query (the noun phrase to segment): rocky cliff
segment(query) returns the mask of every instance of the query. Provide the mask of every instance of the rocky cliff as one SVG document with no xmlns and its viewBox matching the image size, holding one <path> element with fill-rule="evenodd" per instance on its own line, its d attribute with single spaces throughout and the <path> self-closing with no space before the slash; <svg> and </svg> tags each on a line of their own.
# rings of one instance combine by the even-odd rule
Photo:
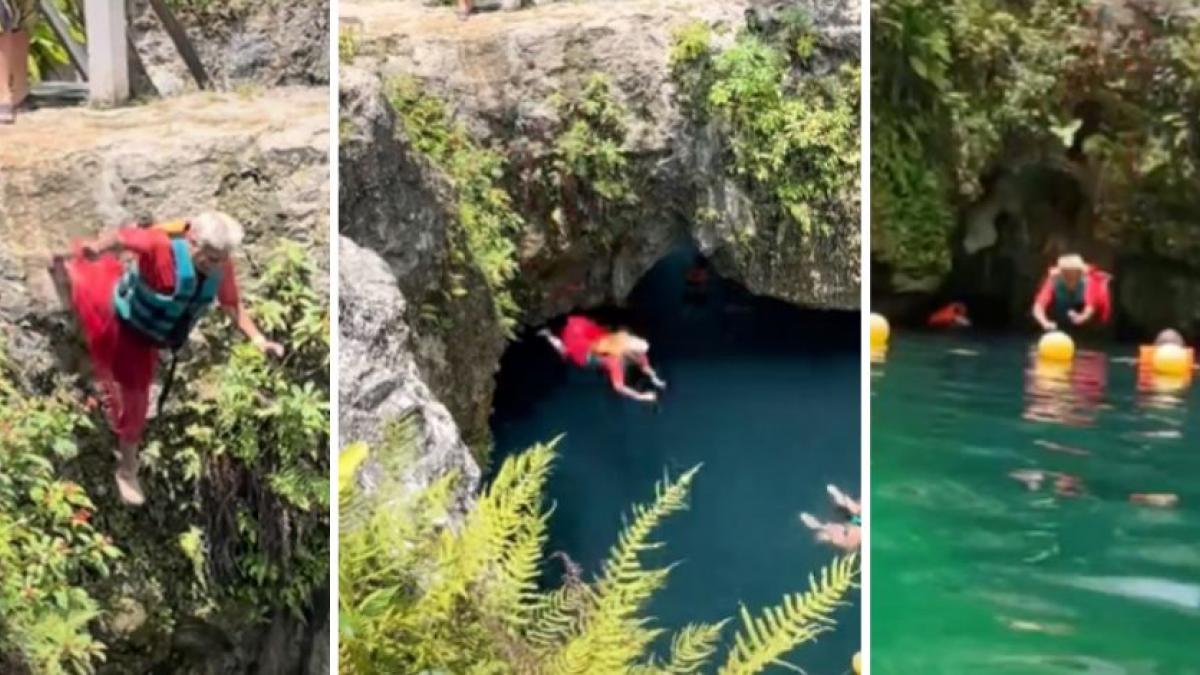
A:
<svg viewBox="0 0 1200 675">
<path fill-rule="evenodd" d="M 622 302 L 641 276 L 680 241 L 691 240 L 727 275 L 755 292 L 811 307 L 856 309 L 859 301 L 859 218 L 857 189 L 845 191 L 836 207 L 818 214 L 821 228 L 801 238 L 778 221 L 732 172 L 727 129 L 699 119 L 689 108 L 669 61 L 678 30 L 699 23 L 711 28 L 717 45 L 730 45 L 751 14 L 769 19 L 780 3 L 727 0 L 553 3 L 514 12 L 483 13 L 459 23 L 448 8 L 429 8 L 415 2 L 342 2 L 344 62 L 341 69 L 340 228 L 343 235 L 385 259 L 408 303 L 407 322 L 419 328 L 413 347 L 416 362 L 433 395 L 445 403 L 473 448 L 486 444 L 494 371 L 506 340 L 503 322 L 492 310 L 494 289 L 479 268 L 460 264 L 453 241 L 463 206 L 455 200 L 452 176 L 416 148 L 430 139 L 409 137 L 388 99 L 390 85 L 399 79 L 414 82 L 423 95 L 445 104 L 453 124 L 462 126 L 471 141 L 505 159 L 502 186 L 523 224 L 514 234 L 516 271 L 512 284 L 519 322 L 532 326 L 574 308 Z M 620 204 L 593 208 L 574 222 L 566 207 L 551 209 L 545 184 L 527 178 L 556 151 L 547 130 L 563 125 L 563 101 L 588 91 L 597 74 L 603 76 L 621 134 L 617 140 L 631 197 Z M 798 80 L 858 59 L 858 4 L 854 1 L 785 3 L 800 8 L 815 34 L 815 55 L 795 74 Z"/>
<path fill-rule="evenodd" d="M 24 114 L 17 125 L 5 130 L 0 152 L 0 344 L 31 396 L 46 394 L 56 385 L 65 385 L 80 399 L 87 390 L 86 371 L 71 317 L 62 310 L 45 267 L 51 252 L 64 250 L 72 239 L 140 220 L 165 220 L 207 209 L 222 209 L 243 221 L 247 231 L 247 251 L 235 261 L 247 290 L 263 272 L 267 252 L 283 239 L 297 243 L 319 269 L 313 285 L 318 295 L 327 295 L 329 206 L 328 91 L 322 88 L 283 88 L 243 94 L 191 94 L 118 110 L 58 109 Z M 105 611 L 92 631 L 109 649 L 100 673 L 324 673 L 328 671 L 328 597 L 319 589 L 300 603 L 309 607 L 305 621 L 282 609 L 265 616 L 246 616 L 246 608 L 197 588 L 197 572 L 179 543 L 191 524 L 187 503 L 202 499 L 201 488 L 162 479 L 168 470 L 196 453 L 186 447 L 148 449 L 157 468 L 145 478 L 152 504 L 138 511 L 118 505 L 111 484 L 111 439 L 97 413 L 95 433 L 79 434 L 80 456 L 58 468 L 81 485 L 98 505 L 92 521 L 123 553 L 106 579 L 88 577 L 86 589 Z M 189 387 L 177 382 L 167 417 L 182 409 Z M 191 349 L 180 361 L 185 372 L 208 349 Z M 152 420 L 148 439 L 152 446 L 167 432 Z"/>
<path fill-rule="evenodd" d="M 196 49 L 203 65 L 215 88 L 227 90 L 239 87 L 328 84 L 330 76 L 328 57 L 330 3 L 326 0 L 304 0 L 297 2 L 235 0 L 185 1 L 170 3 Z M 132 42 L 157 93 L 169 96 L 195 89 L 195 83 L 148 0 L 132 0 L 129 5 Z"/>
</svg>

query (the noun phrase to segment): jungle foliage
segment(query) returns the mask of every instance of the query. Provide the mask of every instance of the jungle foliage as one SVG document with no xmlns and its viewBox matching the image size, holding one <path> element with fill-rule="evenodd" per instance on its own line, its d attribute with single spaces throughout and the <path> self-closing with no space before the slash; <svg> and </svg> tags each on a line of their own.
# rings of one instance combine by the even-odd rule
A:
<svg viewBox="0 0 1200 675">
<path fill-rule="evenodd" d="M 113 439 L 94 401 L 76 383 L 64 379 L 48 392 L 18 379 L 15 364 L 0 364 L 0 570 L 0 661 L 39 675 L 93 672 L 106 661 L 119 672 L 142 672 L 169 657 L 172 633 L 182 622 L 203 621 L 226 633 L 253 627 L 279 611 L 307 616 L 315 594 L 328 580 L 329 319 L 327 302 L 314 289 L 316 271 L 307 253 L 285 245 L 257 270 L 245 300 L 262 328 L 288 347 L 283 361 L 271 361 L 250 345 L 234 341 L 224 318 L 203 321 L 202 333 L 183 355 L 171 400 L 148 428 L 142 475 L 149 502 L 142 510 L 119 505 L 111 487 Z"/>
<path fill-rule="evenodd" d="M 715 120 L 723 131 L 732 161 L 728 163 L 730 174 L 743 182 L 758 200 L 774 207 L 779 220 L 791 223 L 802 236 L 831 233 L 833 221 L 849 220 L 844 205 L 857 201 L 859 177 L 859 69 L 848 63 L 823 76 L 809 73 L 809 62 L 820 41 L 805 12 L 792 8 L 772 35 L 741 32 L 732 45 L 722 50 L 714 46 L 711 30 L 699 21 L 677 30 L 670 55 L 671 68 L 688 111 L 697 122 Z"/>
<path fill-rule="evenodd" d="M 1193 259 L 1200 250 L 1200 237 L 1186 224 L 1196 215 L 1186 198 L 1196 190 L 1200 129 L 1200 24 L 1168 3 L 1128 3 L 1124 8 L 1082 0 L 1017 2 L 1013 0 L 876 0 L 872 4 L 872 239 L 875 258 L 914 278 L 945 275 L 951 263 L 950 237 L 962 208 L 984 193 L 983 177 L 1025 162 L 1051 163 L 1077 176 L 1090 201 L 1093 235 L 1120 246 L 1145 248 L 1160 254 Z"/>
<path fill-rule="evenodd" d="M 657 655 L 653 645 L 664 633 L 646 614 L 648 602 L 666 583 L 672 567 L 647 568 L 641 554 L 663 545 L 652 540 L 653 531 L 667 518 L 686 509 L 689 490 L 699 467 L 659 482 L 652 501 L 635 505 L 597 578 L 588 580 L 571 564 L 558 587 L 544 588 L 538 583 L 547 564 L 544 549 L 551 510 L 544 505 L 544 489 L 555 456 L 554 443 L 539 445 L 506 460 L 487 489 L 468 507 L 457 505 L 454 475 L 447 475 L 414 494 L 399 484 L 415 453 L 416 423 L 402 421 L 375 459 L 371 492 L 364 491 L 350 475 L 370 454 L 363 445 L 345 449 L 341 465 L 340 664 L 342 672 L 363 674 L 393 672 L 517 673 L 697 673 L 709 667 L 719 649 L 726 622 L 687 625 L 672 636 L 668 655 Z M 858 570 L 855 556 L 835 560 L 807 589 L 756 616 L 741 608 L 742 625 L 719 672 L 727 675 L 755 673 L 787 657 L 796 647 L 833 628 L 832 614 L 855 585 Z"/>
</svg>

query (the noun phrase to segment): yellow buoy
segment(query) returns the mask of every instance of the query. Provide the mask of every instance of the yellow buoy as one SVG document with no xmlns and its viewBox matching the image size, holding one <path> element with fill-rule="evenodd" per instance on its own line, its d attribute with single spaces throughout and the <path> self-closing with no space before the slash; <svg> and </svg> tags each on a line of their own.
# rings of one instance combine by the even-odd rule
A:
<svg viewBox="0 0 1200 675">
<path fill-rule="evenodd" d="M 852 666 L 853 670 L 856 675 L 861 675 L 861 653 L 856 653 L 852 659 Z"/>
<path fill-rule="evenodd" d="M 890 326 L 888 321 L 883 315 L 872 313 L 870 317 L 870 344 L 873 349 L 881 348 L 886 346 L 889 340 L 890 334 Z"/>
<path fill-rule="evenodd" d="M 1178 345 L 1166 344 L 1155 347 L 1152 362 L 1154 371 L 1158 374 L 1176 376 L 1185 376 L 1191 373 L 1192 367 L 1192 361 L 1190 350 Z"/>
<path fill-rule="evenodd" d="M 1051 331 L 1042 336 L 1038 345 L 1038 355 L 1040 359 L 1058 362 L 1066 362 L 1072 360 L 1074 353 L 1074 346 L 1073 341 L 1067 334 L 1060 331 Z"/>
</svg>

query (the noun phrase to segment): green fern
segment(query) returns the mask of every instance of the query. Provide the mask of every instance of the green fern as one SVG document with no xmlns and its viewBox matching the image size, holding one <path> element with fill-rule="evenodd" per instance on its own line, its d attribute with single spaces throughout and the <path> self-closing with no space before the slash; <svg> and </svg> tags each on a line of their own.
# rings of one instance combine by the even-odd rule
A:
<svg viewBox="0 0 1200 675">
<path fill-rule="evenodd" d="M 743 626 L 735 638 L 735 644 L 719 674 L 724 675 L 748 675 L 761 672 L 797 646 L 813 640 L 822 633 L 833 629 L 834 622 L 831 616 L 842 603 L 842 599 L 854 586 L 858 571 L 856 554 L 838 560 L 822 570 L 820 580 L 810 576 L 810 589 L 805 593 L 786 596 L 782 605 L 768 608 L 758 617 L 753 617 L 744 606 L 740 610 Z"/>
<path fill-rule="evenodd" d="M 698 466 L 676 478 L 663 478 L 651 503 L 635 505 L 598 579 L 588 583 L 571 572 L 560 587 L 539 590 L 550 510 L 542 505 L 557 439 L 505 460 L 492 482 L 457 526 L 447 517 L 456 478 L 449 475 L 414 495 L 401 488 L 406 468 L 397 458 L 415 459 L 416 421 L 410 418 L 395 424 L 383 452 L 358 465 L 375 466 L 383 477 L 370 495 L 354 488 L 356 481 L 343 475 L 340 581 L 341 634 L 339 660 L 344 673 L 433 672 L 484 674 L 681 675 L 702 672 L 717 650 L 725 623 L 688 625 L 673 636 L 669 658 L 661 663 L 650 652 L 661 632 L 643 612 L 651 598 L 665 583 L 671 567 L 647 569 L 641 555 L 663 545 L 652 540 L 653 531 L 669 516 L 684 509 Z M 785 599 L 784 609 L 770 611 L 765 623 L 751 624 L 751 638 L 739 638 L 736 663 L 770 663 L 831 623 L 821 618 L 842 598 L 857 569 L 841 563 L 823 574 L 819 590 Z"/>
</svg>

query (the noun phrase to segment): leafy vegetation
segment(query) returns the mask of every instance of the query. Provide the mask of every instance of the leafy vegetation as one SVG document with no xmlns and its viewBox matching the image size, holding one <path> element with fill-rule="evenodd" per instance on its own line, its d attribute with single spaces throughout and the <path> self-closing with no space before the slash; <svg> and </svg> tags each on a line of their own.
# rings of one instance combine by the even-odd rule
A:
<svg viewBox="0 0 1200 675">
<path fill-rule="evenodd" d="M 91 424 L 62 389 L 46 397 L 29 396 L 19 384 L 11 366 L 0 351 L 0 571 L 0 654 L 13 654 L 36 674 L 88 673 L 92 664 L 105 656 L 105 649 L 88 627 L 101 610 L 88 588 L 89 581 L 109 575 L 109 565 L 122 555 L 109 538 L 96 530 L 91 521 L 96 507 L 82 486 L 63 477 L 57 465 L 74 459 L 79 450 L 73 438 L 89 429 Z"/>
<path fill-rule="evenodd" d="M 982 177 L 1022 161 L 1051 162 L 1075 175 L 1088 192 L 1092 235 L 1110 243 L 1188 260 L 1200 253 L 1200 239 L 1186 223 L 1195 219 L 1188 197 L 1196 189 L 1199 131 L 1191 122 L 1199 113 L 1200 27 L 1194 17 L 1175 12 L 1168 4 L 1143 3 L 1127 13 L 1083 0 L 1018 2 L 1006 0 L 876 0 L 872 6 L 872 234 L 876 257 L 898 271 L 915 276 L 943 276 L 950 264 L 949 238 L 960 210 L 983 193 Z"/>
<path fill-rule="evenodd" d="M 210 358 L 190 361 L 177 380 L 176 406 L 162 422 L 144 455 L 149 472 L 163 488 L 172 490 L 171 502 L 187 512 L 188 520 L 202 525 L 211 581 L 199 580 L 206 590 L 244 603 L 262 612 L 284 605 L 299 614 L 328 574 L 329 307 L 312 287 L 315 269 L 306 251 L 285 243 L 259 273 L 250 309 L 265 333 L 283 337 L 289 351 L 282 363 L 273 363 L 249 343 L 210 352 Z M 212 326 L 227 335 L 228 326 Z M 212 336 L 221 343 L 229 341 L 223 336 Z"/>
<path fill-rule="evenodd" d="M 775 209 L 778 221 L 793 223 L 801 236 L 790 238 L 794 242 L 814 233 L 829 234 L 832 221 L 848 218 L 845 205 L 856 200 L 859 169 L 858 112 L 859 70 L 849 64 L 826 76 L 797 76 L 796 72 L 812 55 L 817 41 L 805 14 L 797 10 L 789 13 L 779 32 L 770 38 L 743 32 L 732 46 L 720 52 L 711 45 L 711 32 L 700 23 L 685 26 L 676 33 L 670 56 L 673 73 L 693 117 L 699 121 L 716 120 L 725 132 L 731 156 L 730 173 L 743 182 L 760 201 Z"/>
<path fill-rule="evenodd" d="M 595 229 L 611 224 L 606 222 L 615 218 L 610 207 L 630 206 L 637 202 L 632 171 L 625 147 L 628 131 L 628 110 L 613 96 L 609 79 L 604 74 L 594 73 L 588 79 L 580 92 L 573 95 L 555 94 L 550 101 L 558 116 L 557 128 L 553 132 L 552 147 L 548 157 L 541 160 L 539 176 L 544 192 L 552 196 L 551 219 L 559 225 L 585 223 Z"/>
<path fill-rule="evenodd" d="M 561 586 L 547 589 L 540 587 L 550 511 L 544 507 L 544 489 L 554 457 L 554 444 L 540 445 L 505 461 L 491 484 L 456 525 L 447 522 L 454 503 L 455 475 L 446 475 L 416 494 L 406 492 L 398 482 L 414 456 L 415 423 L 402 422 L 371 473 L 385 477 L 367 495 L 347 477 L 341 494 L 340 591 L 340 667 L 344 673 L 411 672 L 501 673 L 696 673 L 710 663 L 718 650 L 725 623 L 687 625 L 673 636 L 666 660 L 655 655 L 652 645 L 664 633 L 645 614 L 649 600 L 667 581 L 671 568 L 646 568 L 641 554 L 661 546 L 650 537 L 661 522 L 687 507 L 687 497 L 699 467 L 658 483 L 652 502 L 635 505 L 597 579 L 586 581 L 569 566 Z M 835 561 L 803 594 L 793 595 L 756 618 L 742 608 L 743 625 L 720 672 L 728 675 L 756 673 L 832 626 L 831 614 L 854 585 L 858 570 L 854 556 Z M 346 449 L 340 470 L 352 472 L 369 454 L 363 446 Z"/>
<path fill-rule="evenodd" d="M 443 103 L 422 91 L 418 83 L 410 77 L 398 77 L 388 83 L 389 99 L 397 117 L 399 129 L 416 150 L 442 170 L 451 183 L 457 204 L 458 229 L 453 233 L 456 237 L 457 262 L 475 267 L 482 275 L 492 298 L 496 317 L 505 330 L 512 332 L 516 322 L 517 308 L 510 286 L 518 270 L 514 237 L 524 226 L 523 218 L 513 209 L 509 195 L 500 182 L 504 174 L 505 164 L 501 155 L 476 143 L 462 126 L 453 122 Z M 461 273 L 451 279 L 448 288 L 452 298 L 466 294 Z"/>
<path fill-rule="evenodd" d="M 270 361 L 249 344 L 230 345 L 230 329 L 223 320 L 204 321 L 202 342 L 184 355 L 168 406 L 151 422 L 143 454 L 143 480 L 151 505 L 135 510 L 118 504 L 111 489 L 113 440 L 106 427 L 92 424 L 78 390 L 64 386 L 45 396 L 7 377 L 0 378 L 0 430 L 0 466 L 0 618 L 0 663 L 13 655 L 35 675 L 91 672 L 105 657 L 118 672 L 145 672 L 168 657 L 172 633 L 185 621 L 211 622 L 214 632 L 251 628 L 279 611 L 308 615 L 314 595 L 328 580 L 329 317 L 327 303 L 313 288 L 315 269 L 305 252 L 285 245 L 257 273 L 245 300 L 262 328 L 282 341 L 290 351 L 282 362 Z M 94 503 L 82 486 L 98 491 Z"/>
</svg>

